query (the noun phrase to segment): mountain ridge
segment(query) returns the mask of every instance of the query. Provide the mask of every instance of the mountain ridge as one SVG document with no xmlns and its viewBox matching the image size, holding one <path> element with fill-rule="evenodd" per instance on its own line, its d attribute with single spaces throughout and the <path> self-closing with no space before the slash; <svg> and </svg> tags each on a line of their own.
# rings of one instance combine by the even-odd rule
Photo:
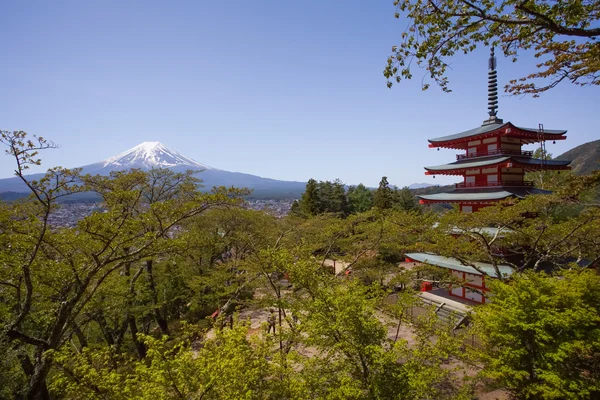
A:
<svg viewBox="0 0 600 400">
<path fill-rule="evenodd" d="M 101 161 L 79 167 L 82 174 L 101 175 L 108 175 L 113 171 L 136 169 L 149 170 L 153 168 L 167 168 L 175 172 L 184 172 L 188 170 L 194 171 L 196 176 L 202 180 L 202 190 L 208 191 L 215 186 L 232 186 L 252 189 L 253 193 L 249 197 L 262 198 L 298 198 L 304 190 L 306 182 L 276 180 L 245 173 L 227 171 L 215 168 L 199 162 L 176 151 L 159 142 L 144 142 L 119 154 Z M 24 183 L 17 177 L 0 179 L 0 193 L 10 193 L 11 199 L 17 193 L 24 193 L 28 191 Z M 46 174 L 41 173 L 26 176 L 32 180 L 39 179 Z"/>
<path fill-rule="evenodd" d="M 557 160 L 570 160 L 571 162 L 570 166 L 574 174 L 579 175 L 585 175 L 595 171 L 600 170 L 600 140 L 595 140 L 575 147 L 556 157 Z"/>
</svg>

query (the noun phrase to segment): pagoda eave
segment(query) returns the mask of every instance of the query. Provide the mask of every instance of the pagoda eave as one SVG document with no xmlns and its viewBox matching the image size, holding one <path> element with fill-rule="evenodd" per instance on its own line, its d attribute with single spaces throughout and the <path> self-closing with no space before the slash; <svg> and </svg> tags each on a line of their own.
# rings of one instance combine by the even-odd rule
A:
<svg viewBox="0 0 600 400">
<path fill-rule="evenodd" d="M 479 167 L 461 168 L 455 168 L 443 170 L 442 169 L 438 170 L 425 168 L 426 170 L 424 174 L 429 176 L 442 175 L 452 176 L 453 175 L 458 176 L 463 175 L 468 171 L 474 171 L 481 168 L 521 168 L 526 172 L 549 170 L 554 171 L 569 170 L 572 168 L 567 165 L 552 165 L 548 163 L 532 164 L 516 162 L 517 161 L 510 161 L 506 162 L 502 162 L 495 164 L 491 164 Z"/>
<path fill-rule="evenodd" d="M 479 200 L 430 200 L 420 199 L 418 203 L 422 205 L 431 204 L 439 204 L 448 203 L 470 205 L 490 205 L 506 199 L 501 199 Z"/>
<path fill-rule="evenodd" d="M 470 135 L 466 134 L 463 136 L 460 134 L 450 136 L 460 136 L 455 138 L 447 140 L 442 140 L 445 138 L 435 139 L 430 139 L 429 148 L 448 148 L 452 149 L 463 150 L 467 148 L 469 143 L 474 141 L 481 140 L 493 137 L 508 137 L 516 139 L 520 139 L 522 144 L 529 144 L 542 141 L 557 140 L 566 140 L 565 131 L 555 130 L 546 132 L 537 130 L 530 128 L 523 128 L 515 126 L 509 122 L 499 126 L 495 129 Z M 472 131 L 476 131 L 481 129 L 485 129 L 485 127 L 473 129 Z"/>
</svg>

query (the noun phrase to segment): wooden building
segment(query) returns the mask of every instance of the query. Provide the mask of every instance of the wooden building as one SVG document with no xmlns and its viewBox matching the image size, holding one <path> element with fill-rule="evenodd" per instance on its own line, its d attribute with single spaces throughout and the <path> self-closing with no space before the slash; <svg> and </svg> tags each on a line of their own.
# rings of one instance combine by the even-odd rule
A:
<svg viewBox="0 0 600 400">
<path fill-rule="evenodd" d="M 456 161 L 442 165 L 426 167 L 425 175 L 454 175 L 462 177 L 462 181 L 455 184 L 455 189 L 449 192 L 419 196 L 420 204 L 443 203 L 458 203 L 462 212 L 473 212 L 507 198 L 522 198 L 530 194 L 546 194 L 550 192 L 535 188 L 532 183 L 524 179 L 525 173 L 531 171 L 568 170 L 570 161 L 549 160 L 545 158 L 534 158 L 532 151 L 523 150 L 522 145 L 539 143 L 544 157 L 545 153 L 545 141 L 566 140 L 566 130 L 545 130 L 541 124 L 537 129 L 520 127 L 510 122 L 505 122 L 497 116 L 498 99 L 496 68 L 496 60 L 492 49 L 489 63 L 488 100 L 489 118 L 479 127 L 463 132 L 429 140 L 429 147 L 462 150 L 461 154 L 456 155 Z M 411 253 L 406 255 L 407 260 L 425 263 L 447 269 L 463 283 L 449 289 L 449 295 L 477 303 L 485 303 L 488 290 L 485 278 L 509 277 L 514 269 L 506 265 L 494 265 L 483 263 L 473 263 L 476 268 L 463 264 L 457 259 L 425 253 Z"/>
</svg>

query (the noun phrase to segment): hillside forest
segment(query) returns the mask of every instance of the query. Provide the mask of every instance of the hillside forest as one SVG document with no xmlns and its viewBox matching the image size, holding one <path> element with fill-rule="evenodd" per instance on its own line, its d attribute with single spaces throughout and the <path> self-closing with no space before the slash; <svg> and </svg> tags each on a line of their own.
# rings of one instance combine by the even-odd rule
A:
<svg viewBox="0 0 600 400">
<path fill-rule="evenodd" d="M 469 215 L 453 209 L 430 209 L 419 205 L 409 190 L 390 188 L 385 176 L 375 192 L 361 185 L 348 188 L 342 182 L 308 182 L 305 193 L 286 218 L 244 208 L 245 189 L 218 187 L 209 192 L 199 190 L 199 181 L 190 174 L 165 170 L 113 172 L 110 176 L 81 175 L 80 171 L 52 167 L 43 179 L 31 181 L 25 176 L 30 165 L 40 165 L 43 152 L 55 146 L 43 138 L 3 131 L 0 140 L 14 160 L 16 173 L 31 190 L 28 198 L 0 204 L 0 399 L 472 399 L 495 390 L 518 399 L 585 399 L 600 396 L 600 207 L 596 196 L 600 173 L 578 176 L 567 173 L 537 176 L 553 194 L 508 201 Z M 418 292 L 424 279 L 443 287 L 461 284 L 442 269 L 404 262 L 407 252 L 429 252 L 458 259 L 463 265 L 477 268 L 476 261 L 512 266 L 514 275 L 490 280 L 493 295 L 467 315 L 441 321 L 435 307 L 422 304 Z M 62 197 L 91 190 L 102 197 L 102 209 L 82 219 L 72 228 L 55 228 L 47 222 Z"/>
</svg>

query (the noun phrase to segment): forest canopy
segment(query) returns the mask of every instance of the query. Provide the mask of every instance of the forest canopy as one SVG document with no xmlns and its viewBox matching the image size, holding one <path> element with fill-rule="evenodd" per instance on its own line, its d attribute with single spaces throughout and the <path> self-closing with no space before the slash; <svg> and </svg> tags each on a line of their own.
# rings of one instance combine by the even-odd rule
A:
<svg viewBox="0 0 600 400">
<path fill-rule="evenodd" d="M 198 191 L 198 181 L 189 175 L 163 170 L 118 172 L 108 176 L 82 176 L 79 172 L 55 167 L 40 181 L 29 181 L 25 174 L 28 165 L 40 163 L 38 154 L 54 145 L 21 132 L 2 132 L 1 141 L 15 160 L 17 174 L 32 192 L 28 199 L 0 203 L 0 389 L 0 398 L 55 399 L 307 399 L 469 399 L 498 388 L 520 399 L 583 399 L 600 394 L 600 282 L 597 269 L 600 258 L 600 209 L 587 196 L 600 179 L 600 174 L 579 177 L 563 174 L 556 193 L 490 207 L 473 214 L 418 208 L 403 190 L 391 189 L 385 176 L 374 193 L 363 187 L 346 188 L 341 182 L 311 182 L 293 214 L 280 218 L 244 207 L 244 189 L 214 188 L 210 193 Z M 477 268 L 476 261 L 510 264 L 515 272 L 511 278 L 494 280 L 492 301 L 477 307 L 476 315 L 439 312 L 441 307 L 424 303 L 418 293 L 424 279 L 444 289 L 462 283 L 440 268 L 404 262 L 404 254 L 417 251 L 456 257 L 467 267 Z M 60 197 L 83 191 L 95 191 L 102 196 L 102 208 L 70 227 L 55 228 L 47 222 Z M 493 227 L 503 234 L 489 234 L 476 228 Z M 511 249 L 510 258 L 498 249 Z"/>
</svg>

